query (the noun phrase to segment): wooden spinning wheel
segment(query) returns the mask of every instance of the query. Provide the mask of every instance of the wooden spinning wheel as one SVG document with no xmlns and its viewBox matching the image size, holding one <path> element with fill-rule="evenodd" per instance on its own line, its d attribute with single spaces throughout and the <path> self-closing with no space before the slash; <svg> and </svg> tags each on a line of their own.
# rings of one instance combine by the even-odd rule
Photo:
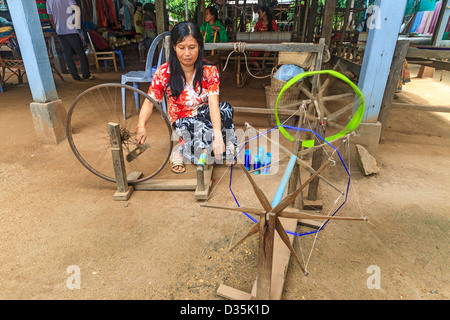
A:
<svg viewBox="0 0 450 320">
<path fill-rule="evenodd" d="M 250 174 L 242 164 L 238 164 L 242 169 L 250 182 L 257 197 L 263 208 L 241 207 L 237 208 L 203 204 L 203 207 L 207 207 L 212 208 L 249 213 L 259 215 L 259 221 L 253 225 L 247 234 L 230 249 L 231 252 L 244 241 L 252 235 L 259 234 L 258 273 L 256 285 L 256 296 L 251 298 L 265 300 L 274 298 L 274 291 L 280 292 L 280 290 L 272 290 L 271 286 L 272 278 L 272 271 L 274 252 L 274 239 L 275 231 L 280 236 L 282 243 L 286 246 L 305 275 L 308 274 L 297 255 L 285 230 L 285 227 L 279 218 L 287 218 L 296 220 L 300 219 L 343 220 L 368 221 L 363 217 L 343 217 L 316 215 L 303 212 L 299 212 L 291 209 L 286 210 L 289 206 L 309 183 L 314 179 L 327 167 L 332 163 L 329 159 L 297 189 L 288 195 L 278 203 L 270 203 L 263 191 L 258 186 Z M 242 297 L 242 293 L 237 293 L 235 297 Z M 234 293 L 238 292 L 234 289 Z"/>
<path fill-rule="evenodd" d="M 346 77 L 340 73 L 333 70 L 315 71 L 305 72 L 289 80 L 279 93 L 275 109 L 277 124 L 285 137 L 292 141 L 295 139 L 285 129 L 280 122 L 278 115 L 278 104 L 285 90 L 301 79 L 306 77 L 313 76 L 312 81 L 314 82 L 311 89 L 301 86 L 300 89 L 307 98 L 303 101 L 307 106 L 306 120 L 314 128 L 324 133 L 327 131 L 327 137 L 324 139 L 329 142 L 340 138 L 355 130 L 361 121 L 363 116 L 365 103 L 363 95 L 357 86 Z M 335 80 L 339 80 L 344 83 L 344 88 L 340 87 L 337 92 L 330 89 Z M 308 148 L 314 146 L 314 140 L 307 139 L 302 141 L 303 147 Z M 319 78 L 321 75 L 326 77 L 322 83 Z"/>
<path fill-rule="evenodd" d="M 127 172 L 141 172 L 142 176 L 128 180 L 128 184 L 133 185 L 147 180 L 158 174 L 166 164 L 171 154 L 173 143 L 171 138 L 172 132 L 169 120 L 159 104 L 142 91 L 127 85 L 111 83 L 98 85 L 90 88 L 81 93 L 73 102 L 68 112 L 66 124 L 66 131 L 69 144 L 74 154 L 84 167 L 97 176 L 111 182 L 117 182 L 112 157 L 110 135 L 108 127 L 108 123 L 117 123 L 119 127 L 119 143 L 122 147 L 126 161 L 124 165 Z M 148 98 L 154 105 L 153 115 L 146 126 L 147 138 L 145 145 L 140 145 L 135 138 L 140 109 L 136 108 L 134 100 L 136 96 L 140 106 Z M 123 100 L 127 96 L 129 102 L 125 107 L 125 118 L 123 114 Z"/>
</svg>

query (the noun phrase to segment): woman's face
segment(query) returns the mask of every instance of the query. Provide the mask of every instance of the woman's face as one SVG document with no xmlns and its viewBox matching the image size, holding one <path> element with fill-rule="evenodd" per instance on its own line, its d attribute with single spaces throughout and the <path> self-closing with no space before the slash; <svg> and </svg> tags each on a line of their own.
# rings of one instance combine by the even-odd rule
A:
<svg viewBox="0 0 450 320">
<path fill-rule="evenodd" d="M 214 17 L 210 12 L 208 8 L 205 13 L 205 21 L 209 23 L 212 21 L 214 22 Z"/>
<path fill-rule="evenodd" d="M 264 12 L 265 11 L 259 10 L 258 14 L 259 12 L 259 18 L 262 18 L 266 16 L 266 13 Z"/>
<path fill-rule="evenodd" d="M 194 65 L 198 57 L 199 51 L 199 44 L 193 36 L 190 35 L 182 41 L 176 44 L 174 48 L 178 59 L 181 65 L 185 67 L 190 67 Z"/>
</svg>

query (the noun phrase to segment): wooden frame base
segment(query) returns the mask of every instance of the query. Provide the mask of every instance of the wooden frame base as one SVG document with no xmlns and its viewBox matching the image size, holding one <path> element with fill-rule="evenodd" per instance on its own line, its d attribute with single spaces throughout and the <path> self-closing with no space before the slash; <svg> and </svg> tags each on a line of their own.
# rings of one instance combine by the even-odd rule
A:
<svg viewBox="0 0 450 320">
<path fill-rule="evenodd" d="M 196 179 L 152 179 L 130 186 L 128 182 L 135 180 L 142 176 L 142 172 L 133 172 L 126 176 L 123 152 L 120 134 L 120 128 L 118 124 L 114 123 L 108 123 L 108 132 L 110 137 L 112 157 L 114 167 L 117 189 L 113 197 L 117 201 L 127 201 L 130 197 L 133 191 L 183 191 L 190 190 L 195 191 L 194 195 L 196 200 L 207 200 L 211 189 L 214 164 L 196 165 L 196 169 L 197 175 Z"/>
<path fill-rule="evenodd" d="M 277 233 L 275 233 L 274 238 L 272 273 L 270 284 L 270 300 L 281 300 L 283 290 L 290 258 L 291 254 L 289 249 L 285 245 Z M 232 300 L 252 300 L 257 299 L 257 283 L 258 279 L 256 279 L 251 294 L 231 287 L 221 284 L 216 292 L 217 295 Z M 291 231 L 296 229 L 297 224 L 297 220 L 295 219 L 280 218 L 281 221 L 285 229 Z M 289 238 L 292 244 L 294 240 L 294 235 L 289 234 Z"/>
<path fill-rule="evenodd" d="M 207 165 L 204 167 L 200 164 L 197 168 L 197 178 L 185 179 L 153 179 L 130 186 L 127 191 L 119 191 L 119 186 L 114 196 L 114 200 L 119 201 L 127 201 L 130 197 L 133 191 L 194 191 L 194 196 L 196 200 L 206 200 L 210 193 L 212 185 L 212 178 L 214 169 L 214 165 Z M 127 177 L 127 181 L 135 180 L 139 177 L 140 173 L 133 172 Z M 186 165 L 190 167 L 194 165 Z"/>
</svg>

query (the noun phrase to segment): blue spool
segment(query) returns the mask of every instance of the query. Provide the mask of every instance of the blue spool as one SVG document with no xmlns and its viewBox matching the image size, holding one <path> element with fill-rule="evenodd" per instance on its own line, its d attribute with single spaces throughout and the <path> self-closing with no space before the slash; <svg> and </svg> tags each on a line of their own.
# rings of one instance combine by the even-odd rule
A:
<svg viewBox="0 0 450 320">
<path fill-rule="evenodd" d="M 252 150 L 249 149 L 245 150 L 245 161 L 244 165 L 248 172 L 249 171 L 251 170 L 251 151 Z"/>
<path fill-rule="evenodd" d="M 261 167 L 258 153 L 256 156 L 255 154 L 254 161 L 254 170 L 256 171 L 252 172 L 256 175 L 259 175 L 260 174 L 260 170 L 256 170 L 259 169 Z"/>
<path fill-rule="evenodd" d="M 264 158 L 264 147 L 259 147 L 258 150 L 258 154 L 260 165 L 260 167 L 263 166 Z"/>
<path fill-rule="evenodd" d="M 263 167 L 266 166 L 270 165 L 271 163 L 271 153 L 267 152 L 265 157 L 265 161 L 264 162 Z M 270 167 L 267 167 L 262 169 L 262 173 L 263 175 L 267 175 L 269 173 Z"/>
</svg>

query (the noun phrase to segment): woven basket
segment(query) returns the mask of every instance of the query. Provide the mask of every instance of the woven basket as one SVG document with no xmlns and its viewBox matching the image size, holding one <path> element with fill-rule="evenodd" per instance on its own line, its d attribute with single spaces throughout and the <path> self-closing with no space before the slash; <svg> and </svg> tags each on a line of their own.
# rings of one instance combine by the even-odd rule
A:
<svg viewBox="0 0 450 320">
<path fill-rule="evenodd" d="M 300 99 L 299 90 L 294 89 L 290 90 L 293 87 L 291 87 L 284 92 L 282 96 L 278 105 L 278 110 L 292 110 L 293 112 L 298 109 L 298 106 L 294 106 L 288 107 L 297 101 L 298 103 Z M 276 101 L 280 92 L 281 88 L 274 88 L 270 86 L 265 86 L 266 100 L 266 107 L 269 109 L 275 109 Z M 274 113 L 273 115 L 269 115 L 269 121 L 271 126 L 276 126 L 276 118 Z M 289 116 L 279 115 L 280 122 L 286 120 Z"/>
<path fill-rule="evenodd" d="M 296 65 L 303 68 L 305 62 L 309 54 L 308 52 L 279 52 L 278 59 L 278 63 L 279 65 L 288 64 Z"/>
<path fill-rule="evenodd" d="M 271 78 L 271 86 L 274 90 L 278 90 L 280 91 L 287 82 L 288 81 L 283 81 L 276 78 L 272 75 Z M 285 92 L 290 92 L 292 91 L 299 92 L 300 89 L 299 88 L 303 83 L 303 77 L 301 80 L 295 83 L 288 88 Z"/>
</svg>

